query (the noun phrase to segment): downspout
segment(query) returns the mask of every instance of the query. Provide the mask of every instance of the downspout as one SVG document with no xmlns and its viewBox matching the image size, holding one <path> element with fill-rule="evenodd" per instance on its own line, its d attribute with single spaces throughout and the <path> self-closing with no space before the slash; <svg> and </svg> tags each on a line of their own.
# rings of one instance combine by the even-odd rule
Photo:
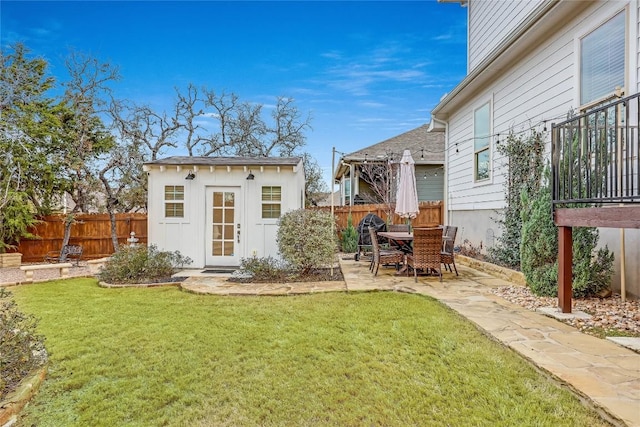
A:
<svg viewBox="0 0 640 427">
<path fill-rule="evenodd" d="M 349 206 L 353 206 L 355 186 L 354 173 L 354 165 L 352 161 L 349 165 L 350 170 L 349 174 L 350 186 L 350 192 L 349 197 L 350 195 L 350 201 Z"/>
<path fill-rule="evenodd" d="M 443 225 L 447 224 L 451 224 L 452 213 L 450 208 L 449 197 L 448 184 L 449 180 L 448 173 L 449 147 L 449 133 L 448 129 L 449 125 L 448 121 L 437 119 L 436 117 L 432 116 L 429 130 L 432 130 L 434 126 L 433 125 L 434 122 L 444 126 L 445 140 L 445 147 L 444 151 L 445 157 L 443 168 L 444 181 L 443 196 L 443 202 L 445 206 L 444 212 L 445 216 L 443 219 Z"/>
</svg>

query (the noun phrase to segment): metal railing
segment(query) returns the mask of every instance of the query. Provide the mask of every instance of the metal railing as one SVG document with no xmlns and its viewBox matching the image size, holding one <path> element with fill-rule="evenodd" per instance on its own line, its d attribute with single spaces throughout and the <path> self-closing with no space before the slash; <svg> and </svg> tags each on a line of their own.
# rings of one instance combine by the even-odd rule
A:
<svg viewBox="0 0 640 427">
<path fill-rule="evenodd" d="M 640 142 L 638 128 L 640 121 L 640 93 L 614 101 L 558 124 L 552 125 L 552 162 L 553 206 L 600 206 L 604 204 L 617 204 L 640 203 Z"/>
</svg>

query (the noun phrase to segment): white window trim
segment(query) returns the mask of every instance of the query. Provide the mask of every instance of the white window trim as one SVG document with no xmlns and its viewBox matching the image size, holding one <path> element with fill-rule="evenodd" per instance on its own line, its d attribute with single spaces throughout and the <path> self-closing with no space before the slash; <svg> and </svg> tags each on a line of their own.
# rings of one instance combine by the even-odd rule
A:
<svg viewBox="0 0 640 427">
<path fill-rule="evenodd" d="M 471 160 L 472 164 L 471 171 L 471 179 L 474 187 L 478 187 L 488 185 L 493 183 L 493 129 L 494 107 L 494 103 L 493 96 L 480 102 L 473 108 L 472 113 L 472 156 Z M 489 153 L 488 176 L 489 177 L 481 180 L 476 180 L 476 159 L 475 138 L 475 121 L 476 111 L 488 104 L 489 106 L 489 136 L 488 147 Z"/>
<path fill-rule="evenodd" d="M 162 211 L 163 217 L 165 222 L 169 222 L 184 223 L 187 218 L 188 209 L 187 202 L 187 186 L 181 183 L 173 184 L 170 183 L 162 185 Z M 171 186 L 175 187 L 178 186 L 183 186 L 183 200 L 181 201 L 171 200 L 165 199 L 166 187 Z M 166 216 L 166 203 L 175 203 L 180 201 L 183 205 L 183 217 Z"/>
<path fill-rule="evenodd" d="M 631 84 L 629 72 L 630 68 L 630 48 L 631 40 L 636 37 L 631 37 L 632 33 L 631 28 L 636 26 L 632 24 L 631 15 L 628 5 L 623 8 L 614 10 L 603 18 L 599 13 L 595 18 L 588 22 L 588 30 L 581 32 L 574 37 L 574 70 L 575 82 L 574 99 L 579 111 L 583 112 L 611 100 L 629 93 L 629 89 Z M 581 84 L 581 79 L 582 39 L 598 29 L 621 12 L 625 14 L 625 49 L 624 86 L 619 92 L 615 90 L 599 98 L 581 105 L 581 93 L 582 89 Z"/>
<path fill-rule="evenodd" d="M 260 204 L 259 216 L 260 220 L 266 223 L 277 223 L 284 213 L 283 208 L 283 204 L 285 188 L 282 184 L 277 183 L 269 184 L 267 183 L 260 186 L 259 200 Z M 266 201 L 262 200 L 262 193 L 263 187 L 279 187 L 281 192 L 281 198 L 279 202 L 273 201 Z M 262 215 L 262 208 L 265 203 L 273 204 L 278 203 L 280 204 L 280 216 L 276 218 L 264 218 Z"/>
</svg>

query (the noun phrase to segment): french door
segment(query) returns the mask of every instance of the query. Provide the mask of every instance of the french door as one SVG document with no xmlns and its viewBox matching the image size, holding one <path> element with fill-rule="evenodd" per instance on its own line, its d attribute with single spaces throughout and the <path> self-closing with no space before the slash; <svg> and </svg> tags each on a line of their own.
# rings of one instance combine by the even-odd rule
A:
<svg viewBox="0 0 640 427">
<path fill-rule="evenodd" d="M 209 187 L 206 192 L 206 204 L 207 208 L 206 217 L 207 222 L 205 243 L 206 247 L 206 265 L 211 266 L 238 266 L 241 258 L 241 224 L 240 187 Z"/>
</svg>

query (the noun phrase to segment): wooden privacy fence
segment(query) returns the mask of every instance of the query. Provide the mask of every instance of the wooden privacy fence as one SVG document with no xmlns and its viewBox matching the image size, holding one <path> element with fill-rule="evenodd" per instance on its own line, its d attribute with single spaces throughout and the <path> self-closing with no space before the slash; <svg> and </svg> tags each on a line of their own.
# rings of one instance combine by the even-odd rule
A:
<svg viewBox="0 0 640 427">
<path fill-rule="evenodd" d="M 71 227 L 71 236 L 68 244 L 81 245 L 83 248 L 83 259 L 94 259 L 111 255 L 114 251 L 111 239 L 111 225 L 108 214 L 77 214 L 75 223 Z M 57 251 L 61 249 L 64 232 L 64 225 L 65 215 L 53 215 L 40 218 L 42 222 L 29 230 L 40 239 L 22 239 L 16 251 L 23 254 L 21 262 L 42 262 L 45 255 L 50 251 Z M 407 221 L 393 213 L 393 208 L 383 204 L 366 204 L 364 205 L 342 206 L 333 207 L 337 222 L 337 231 L 339 235 L 347 227 L 349 214 L 351 214 L 353 226 L 357 227 L 359 223 L 367 214 L 372 213 L 380 217 L 388 223 L 401 224 Z M 119 244 L 126 244 L 132 230 L 141 244 L 147 244 L 147 214 L 138 213 L 116 214 L 116 231 Z M 443 220 L 443 201 L 419 202 L 419 215 L 410 222 L 415 227 L 441 225 Z M 330 212 L 332 207 L 315 207 L 310 209 Z M 391 213 L 391 221 L 387 212 Z"/>
<path fill-rule="evenodd" d="M 388 223 L 393 224 L 402 224 L 406 223 L 406 219 L 401 218 L 394 213 L 394 206 L 390 206 L 383 204 L 362 204 L 364 205 L 342 206 L 334 206 L 334 214 L 337 219 L 337 229 L 339 234 L 347 227 L 349 213 L 351 214 L 353 226 L 357 228 L 359 223 L 367 214 L 372 213 L 378 216 Z M 412 227 L 422 227 L 439 225 L 443 225 L 443 213 L 444 205 L 442 201 L 424 201 L 419 203 L 419 213 L 417 217 L 411 221 Z M 322 207 L 314 207 L 314 209 L 331 212 L 331 206 L 324 206 Z M 391 221 L 389 221 L 389 211 L 391 214 Z"/>
<path fill-rule="evenodd" d="M 79 214 L 74 217 L 76 221 L 71 227 L 71 236 L 68 244 L 81 245 L 83 248 L 82 259 L 94 259 L 111 255 L 114 251 L 111 236 L 111 223 L 108 214 Z M 65 215 L 52 215 L 39 218 L 42 222 L 29 230 L 41 238 L 37 239 L 22 239 L 16 251 L 23 254 L 22 262 L 42 262 L 46 253 L 50 251 L 57 251 L 61 249 L 64 233 L 64 227 Z M 131 232 L 135 232 L 135 237 L 144 245 L 147 241 L 147 215 L 139 213 L 128 213 L 124 214 L 116 214 L 116 232 L 119 244 L 126 244 Z"/>
</svg>

